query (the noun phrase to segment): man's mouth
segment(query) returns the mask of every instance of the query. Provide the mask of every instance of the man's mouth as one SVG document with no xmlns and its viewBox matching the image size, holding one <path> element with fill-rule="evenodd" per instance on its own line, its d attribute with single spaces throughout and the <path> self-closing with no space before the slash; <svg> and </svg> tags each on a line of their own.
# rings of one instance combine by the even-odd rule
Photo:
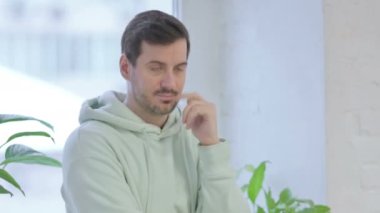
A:
<svg viewBox="0 0 380 213">
<path fill-rule="evenodd" d="M 175 99 L 176 99 L 177 95 L 170 93 L 159 93 L 158 95 L 157 93 L 157 97 L 162 101 L 171 101 Z"/>
<path fill-rule="evenodd" d="M 155 93 L 159 100 L 165 103 L 169 103 L 177 99 L 178 93 L 177 91 L 171 89 L 163 88 L 162 89 L 156 92 Z"/>
</svg>

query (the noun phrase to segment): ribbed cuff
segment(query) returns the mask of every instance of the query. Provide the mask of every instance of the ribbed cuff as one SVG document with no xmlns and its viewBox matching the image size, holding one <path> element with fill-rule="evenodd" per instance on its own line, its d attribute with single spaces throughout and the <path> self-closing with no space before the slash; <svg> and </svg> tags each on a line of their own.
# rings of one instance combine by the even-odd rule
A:
<svg viewBox="0 0 380 213">
<path fill-rule="evenodd" d="M 200 169 L 202 173 L 208 175 L 212 175 L 217 174 L 221 172 L 224 172 L 230 168 L 229 165 L 230 155 L 229 144 L 223 140 L 223 142 L 208 146 L 199 146 L 199 151 Z"/>
</svg>

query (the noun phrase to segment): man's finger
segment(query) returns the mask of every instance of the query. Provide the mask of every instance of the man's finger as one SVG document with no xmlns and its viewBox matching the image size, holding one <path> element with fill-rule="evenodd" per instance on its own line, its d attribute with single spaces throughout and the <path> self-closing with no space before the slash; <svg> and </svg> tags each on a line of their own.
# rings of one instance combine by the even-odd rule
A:
<svg viewBox="0 0 380 213">
<path fill-rule="evenodd" d="M 183 115 L 182 119 L 184 123 L 187 123 L 189 111 L 192 111 L 190 110 L 198 105 L 200 105 L 205 104 L 201 101 L 195 100 L 197 101 L 192 101 L 191 103 L 186 106 L 183 112 Z"/>
<path fill-rule="evenodd" d="M 186 99 L 188 104 L 192 101 L 195 100 L 203 100 L 203 99 L 199 94 L 195 93 L 183 93 L 181 97 L 181 99 Z"/>
</svg>

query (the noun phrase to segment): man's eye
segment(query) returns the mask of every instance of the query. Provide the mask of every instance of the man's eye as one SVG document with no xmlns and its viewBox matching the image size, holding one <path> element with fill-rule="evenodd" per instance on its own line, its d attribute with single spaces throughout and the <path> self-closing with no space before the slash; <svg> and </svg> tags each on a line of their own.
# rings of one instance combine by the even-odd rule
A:
<svg viewBox="0 0 380 213">
<path fill-rule="evenodd" d="M 174 69 L 176 70 L 174 71 L 179 72 L 183 72 L 187 70 L 183 67 L 178 67 Z"/>
<path fill-rule="evenodd" d="M 162 67 L 158 66 L 154 67 L 151 67 L 150 70 L 155 72 L 163 70 L 162 69 Z"/>
</svg>

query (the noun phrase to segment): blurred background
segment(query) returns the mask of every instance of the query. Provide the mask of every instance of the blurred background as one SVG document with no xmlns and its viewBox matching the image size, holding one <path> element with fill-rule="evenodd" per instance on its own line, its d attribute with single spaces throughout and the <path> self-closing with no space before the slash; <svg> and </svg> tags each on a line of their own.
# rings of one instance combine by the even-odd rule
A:
<svg viewBox="0 0 380 213">
<path fill-rule="evenodd" d="M 183 21 L 190 31 L 191 49 L 185 90 L 198 92 L 218 106 L 219 135 L 230 141 L 232 149 L 232 163 L 237 170 L 248 164 L 256 165 L 265 160 L 271 161 L 267 168 L 265 187 L 270 187 L 276 196 L 282 188 L 289 187 L 297 197 L 311 199 L 316 202 L 331 205 L 333 213 L 378 213 L 380 196 L 380 117 L 380 25 L 380 1 L 292 0 L 283 1 L 235 0 L 91 0 L 0 0 L 0 113 L 13 113 L 34 116 L 50 122 L 55 126 L 56 145 L 44 140 L 36 142 L 24 141 L 29 145 L 60 159 L 63 145 L 67 136 L 78 124 L 77 119 L 81 103 L 86 99 L 96 96 L 109 89 L 125 91 L 126 86 L 119 74 L 118 63 L 120 51 L 120 38 L 126 24 L 136 13 L 148 9 L 159 9 L 174 15 Z M 19 181 L 28 196 L 16 192 L 14 197 L 0 195 L 0 212 L 13 213 L 29 212 L 64 213 L 64 204 L 59 191 L 62 180 L 60 169 L 38 166 L 12 165 L 7 168 Z M 9 126 L 0 125 L 0 141 L 4 141 L 10 130 Z M 247 181 L 248 176 L 243 176 L 237 180 L 241 185 Z"/>
<path fill-rule="evenodd" d="M 138 12 L 149 9 L 157 9 L 173 14 L 173 2 L 169 0 L 59 0 L 0 0 L 0 114 L 18 114 L 31 116 L 48 121 L 54 126 L 56 143 L 40 138 L 19 139 L 14 143 L 22 143 L 56 158 L 61 160 L 61 152 L 67 137 L 78 124 L 78 115 L 81 103 L 86 99 L 99 95 L 103 92 L 110 89 L 125 91 L 126 86 L 119 73 L 118 64 L 120 53 L 120 39 L 126 25 Z M 4 213 L 45 212 L 64 213 L 64 204 L 60 194 L 60 187 L 62 180 L 60 169 L 41 166 L 19 165 L 10 165 L 7 169 L 18 181 L 26 193 L 26 197 L 17 191 L 12 189 L 15 195 L 11 197 L 4 195 L 0 195 L 0 212 Z M 0 125 L 0 141 L 4 142 L 13 131 L 18 130 L 45 129 L 34 122 L 27 122 L 23 124 L 9 124 Z"/>
</svg>

